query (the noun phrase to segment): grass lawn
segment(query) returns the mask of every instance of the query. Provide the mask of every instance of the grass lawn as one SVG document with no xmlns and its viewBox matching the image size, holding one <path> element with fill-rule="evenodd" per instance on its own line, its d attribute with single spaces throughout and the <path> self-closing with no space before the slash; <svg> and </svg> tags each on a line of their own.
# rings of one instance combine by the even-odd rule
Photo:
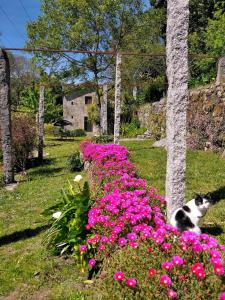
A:
<svg viewBox="0 0 225 300">
<path fill-rule="evenodd" d="M 83 290 L 82 280 L 85 276 L 80 274 L 73 260 L 55 257 L 50 254 L 42 243 L 43 235 L 46 229 L 48 218 L 41 214 L 44 210 L 52 205 L 61 197 L 60 192 L 68 180 L 72 180 L 76 173 L 70 173 L 66 168 L 66 158 L 78 148 L 80 140 L 72 141 L 59 141 L 48 138 L 46 142 L 45 152 L 49 154 L 48 158 L 49 164 L 29 169 L 27 178 L 19 184 L 14 192 L 7 192 L 1 187 L 0 192 L 0 299 L 84 299 L 78 290 Z M 223 200 L 210 210 L 204 220 L 204 225 L 215 227 L 209 228 L 225 245 L 225 222 L 225 212 L 224 208 L 225 192 L 225 159 L 222 159 L 216 154 L 197 151 L 188 153 L 187 184 L 187 199 L 191 198 L 193 192 L 210 192 L 220 190 L 220 195 Z M 131 160 L 137 165 L 139 174 L 148 180 L 149 184 L 156 187 L 162 193 L 164 193 L 166 153 L 161 149 L 152 149 L 150 141 L 140 141 L 136 142 L 123 142 L 129 149 L 131 153 Z"/>
</svg>

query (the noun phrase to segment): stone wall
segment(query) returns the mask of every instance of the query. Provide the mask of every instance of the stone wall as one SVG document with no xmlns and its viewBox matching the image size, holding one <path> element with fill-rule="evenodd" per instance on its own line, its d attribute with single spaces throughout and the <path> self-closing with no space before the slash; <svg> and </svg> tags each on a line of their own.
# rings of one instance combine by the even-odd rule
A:
<svg viewBox="0 0 225 300">
<path fill-rule="evenodd" d="M 191 90 L 189 91 L 188 111 L 188 116 L 187 120 L 188 124 L 188 143 L 191 148 L 198 149 L 205 147 L 205 144 L 212 148 L 217 147 L 222 147 L 223 139 L 225 139 L 225 83 L 217 83 Z M 142 127 L 148 128 L 152 133 L 154 138 L 159 139 L 165 136 L 165 125 L 166 99 L 160 101 L 152 104 L 148 104 L 141 107 L 138 112 L 138 117 Z"/>
</svg>

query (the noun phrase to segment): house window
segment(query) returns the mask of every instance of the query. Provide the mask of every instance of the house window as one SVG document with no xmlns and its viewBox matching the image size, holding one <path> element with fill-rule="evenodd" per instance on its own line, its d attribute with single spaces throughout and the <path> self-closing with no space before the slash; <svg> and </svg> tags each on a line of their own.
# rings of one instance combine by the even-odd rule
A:
<svg viewBox="0 0 225 300">
<path fill-rule="evenodd" d="M 92 104 L 92 96 L 85 96 L 85 105 Z"/>
<path fill-rule="evenodd" d="M 88 117 L 84 117 L 84 130 L 87 132 L 92 132 L 93 130 L 93 123 L 92 125 L 91 121 L 88 120 Z"/>
</svg>

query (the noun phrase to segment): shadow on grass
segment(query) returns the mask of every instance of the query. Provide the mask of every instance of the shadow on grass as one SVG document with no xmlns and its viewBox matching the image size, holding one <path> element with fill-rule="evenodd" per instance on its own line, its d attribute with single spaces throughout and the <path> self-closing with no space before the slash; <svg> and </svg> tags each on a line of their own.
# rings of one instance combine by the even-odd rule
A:
<svg viewBox="0 0 225 300">
<path fill-rule="evenodd" d="M 56 159 L 54 158 L 45 158 L 41 161 L 37 158 L 33 158 L 29 159 L 27 166 L 27 169 L 32 168 L 43 166 L 50 165 L 54 164 L 54 163 Z"/>
<path fill-rule="evenodd" d="M 201 227 L 202 232 L 205 233 L 215 236 L 218 236 L 222 234 L 223 232 L 223 230 L 221 226 L 220 225 L 216 225 L 208 226 L 210 225 L 206 226 L 208 225 Z"/>
<path fill-rule="evenodd" d="M 224 186 L 222 187 L 221 187 L 218 189 L 214 191 L 208 193 L 211 195 L 211 197 L 214 201 L 216 203 L 223 199 L 225 199 L 225 186 Z"/>
<path fill-rule="evenodd" d="M 18 241 L 27 239 L 35 236 L 39 234 L 50 227 L 50 225 L 43 225 L 36 228 L 32 229 L 31 228 L 25 229 L 21 231 L 17 231 L 11 234 L 3 236 L 0 237 L 0 247 L 4 245 L 10 244 Z"/>
<path fill-rule="evenodd" d="M 64 169 L 61 167 L 57 167 L 59 168 L 41 168 L 31 171 L 29 175 L 32 176 L 38 176 L 42 175 L 55 177 L 56 176 L 60 176 L 58 175 L 54 175 L 54 173 L 57 173 L 62 171 Z M 60 175 L 62 175 L 61 173 Z"/>
</svg>

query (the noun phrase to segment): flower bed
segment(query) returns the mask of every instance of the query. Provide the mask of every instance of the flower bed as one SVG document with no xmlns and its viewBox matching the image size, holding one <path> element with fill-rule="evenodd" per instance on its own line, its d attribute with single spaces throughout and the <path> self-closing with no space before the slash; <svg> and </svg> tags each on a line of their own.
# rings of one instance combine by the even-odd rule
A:
<svg viewBox="0 0 225 300">
<path fill-rule="evenodd" d="M 97 263 L 102 262 L 102 268 L 96 286 L 107 297 L 115 299 L 207 299 L 225 299 L 224 286 L 224 265 L 223 254 L 225 247 L 218 244 L 216 239 L 206 234 L 198 234 L 190 232 L 179 233 L 175 228 L 167 224 L 165 218 L 165 199 L 157 193 L 156 189 L 147 187 L 147 182 L 137 176 L 134 165 L 128 159 L 129 155 L 128 150 L 122 146 L 110 144 L 104 145 L 85 142 L 80 145 L 84 160 L 91 162 L 91 170 L 92 184 L 95 189 L 97 197 L 95 205 L 89 211 L 87 228 L 94 233 L 86 240 L 87 244 L 80 247 L 81 253 L 94 256 L 89 258 L 89 264 L 92 269 Z"/>
</svg>

